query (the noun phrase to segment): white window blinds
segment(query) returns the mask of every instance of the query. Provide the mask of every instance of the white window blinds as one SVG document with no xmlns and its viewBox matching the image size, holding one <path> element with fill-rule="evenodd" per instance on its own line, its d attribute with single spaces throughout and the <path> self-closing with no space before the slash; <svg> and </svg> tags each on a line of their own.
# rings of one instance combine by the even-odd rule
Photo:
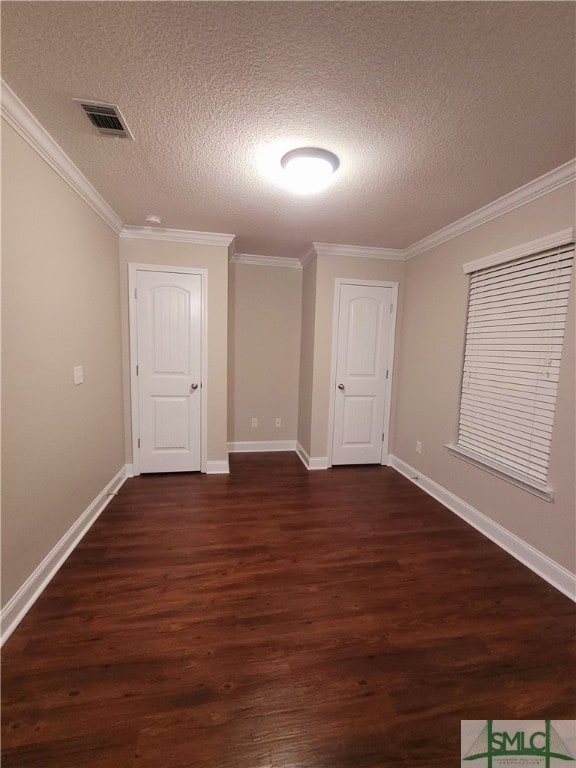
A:
<svg viewBox="0 0 576 768">
<path fill-rule="evenodd" d="M 574 248 L 572 244 L 473 271 L 471 276 L 459 425 L 458 448 L 500 471 L 537 488 L 546 489 L 550 447 L 570 285 Z"/>
</svg>

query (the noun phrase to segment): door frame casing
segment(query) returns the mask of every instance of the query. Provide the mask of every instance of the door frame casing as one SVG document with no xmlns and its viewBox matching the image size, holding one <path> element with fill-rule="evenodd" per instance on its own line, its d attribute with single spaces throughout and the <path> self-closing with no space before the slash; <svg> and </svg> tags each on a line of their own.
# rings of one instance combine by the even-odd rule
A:
<svg viewBox="0 0 576 768">
<path fill-rule="evenodd" d="M 328 467 L 332 466 L 334 430 L 334 420 L 338 341 L 338 336 L 340 301 L 340 289 L 342 285 L 350 285 L 391 288 L 393 305 L 392 318 L 389 330 L 387 368 L 389 373 L 386 394 L 382 431 L 385 437 L 383 441 L 380 459 L 380 465 L 388 465 L 389 438 L 391 415 L 391 400 L 393 376 L 394 353 L 398 304 L 398 282 L 369 280 L 352 278 L 335 278 L 334 285 L 334 296 L 332 330 L 331 364 L 327 453 L 328 457 Z"/>
<path fill-rule="evenodd" d="M 207 362 L 208 318 L 207 307 L 208 285 L 208 270 L 203 268 L 168 266 L 160 264 L 128 263 L 129 316 L 129 338 L 130 374 L 132 454 L 133 476 L 140 475 L 140 452 L 138 446 L 140 423 L 138 384 L 136 369 L 138 361 L 137 351 L 138 347 L 137 304 L 138 300 L 135 296 L 138 271 L 144 271 L 175 273 L 197 275 L 201 277 L 201 385 L 202 389 L 201 406 L 201 442 L 200 446 L 201 464 L 201 472 L 207 473 L 207 431 L 208 369 Z"/>
</svg>

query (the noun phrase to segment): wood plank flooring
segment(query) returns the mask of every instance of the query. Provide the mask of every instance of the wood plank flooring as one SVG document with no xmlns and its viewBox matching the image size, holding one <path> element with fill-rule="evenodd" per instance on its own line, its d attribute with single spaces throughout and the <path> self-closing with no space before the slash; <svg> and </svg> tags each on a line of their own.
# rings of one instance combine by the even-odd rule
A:
<svg viewBox="0 0 576 768">
<path fill-rule="evenodd" d="M 460 720 L 494 718 L 574 718 L 576 653 L 574 644 L 575 608 L 572 603 L 393 470 L 379 467 L 344 467 L 322 472 L 307 472 L 294 454 L 232 454 L 230 476 L 174 475 L 145 476 L 128 480 L 3 649 L 3 768 L 453 768 L 460 766 Z"/>
</svg>

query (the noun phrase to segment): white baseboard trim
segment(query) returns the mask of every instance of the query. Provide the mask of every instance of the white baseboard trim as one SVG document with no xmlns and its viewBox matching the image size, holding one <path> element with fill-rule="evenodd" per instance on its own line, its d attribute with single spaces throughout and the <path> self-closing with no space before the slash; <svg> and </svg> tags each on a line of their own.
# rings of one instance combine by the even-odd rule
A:
<svg viewBox="0 0 576 768">
<path fill-rule="evenodd" d="M 277 440 L 275 441 L 248 441 L 232 442 L 228 443 L 228 451 L 233 453 L 238 452 L 271 452 L 296 451 L 296 440 Z"/>
<path fill-rule="evenodd" d="M 306 468 L 308 469 L 308 465 L 309 457 L 308 453 L 305 451 L 298 441 L 296 444 L 296 452 L 298 456 Z"/>
<path fill-rule="evenodd" d="M 574 601 L 576 601 L 576 574 L 572 573 L 532 546 L 467 503 L 396 456 L 389 455 L 389 465 L 405 476 L 427 493 L 460 517 L 537 574 L 555 588 Z"/>
<path fill-rule="evenodd" d="M 122 467 L 68 530 L 3 608 L 0 614 L 1 636 L 0 645 L 4 644 L 30 609 L 59 569 L 111 500 L 113 496 L 122 485 L 128 476 L 127 465 Z"/>
<path fill-rule="evenodd" d="M 206 474 L 229 474 L 229 464 L 228 460 L 215 460 L 211 461 L 206 461 Z"/>
<path fill-rule="evenodd" d="M 325 470 L 329 468 L 328 457 L 310 457 L 308 454 L 298 441 L 296 444 L 296 452 L 304 465 L 309 470 Z"/>
<path fill-rule="evenodd" d="M 126 464 L 125 466 L 126 474 L 126 478 L 130 478 L 134 477 L 134 469 L 133 464 Z"/>
</svg>

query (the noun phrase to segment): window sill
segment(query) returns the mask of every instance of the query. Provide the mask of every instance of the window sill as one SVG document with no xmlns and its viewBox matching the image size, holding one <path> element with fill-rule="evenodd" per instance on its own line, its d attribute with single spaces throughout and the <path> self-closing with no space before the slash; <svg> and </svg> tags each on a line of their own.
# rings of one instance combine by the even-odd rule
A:
<svg viewBox="0 0 576 768">
<path fill-rule="evenodd" d="M 553 502 L 554 498 L 553 491 L 550 487 L 541 485 L 522 476 L 489 460 L 474 452 L 455 444 L 446 444 L 446 447 L 450 453 L 498 477 L 503 480 L 512 484 L 548 502 Z"/>
</svg>

